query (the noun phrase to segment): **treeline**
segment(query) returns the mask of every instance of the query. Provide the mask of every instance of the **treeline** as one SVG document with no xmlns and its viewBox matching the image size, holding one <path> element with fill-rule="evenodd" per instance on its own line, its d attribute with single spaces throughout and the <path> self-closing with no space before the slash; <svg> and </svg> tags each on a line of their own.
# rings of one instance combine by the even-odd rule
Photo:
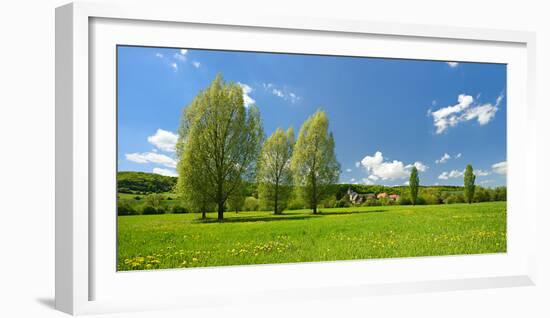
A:
<svg viewBox="0 0 550 318">
<path fill-rule="evenodd" d="M 177 181 L 177 177 L 164 176 L 152 173 L 138 172 L 125 171 L 117 173 L 117 188 L 120 193 L 140 194 L 159 193 L 169 192 L 173 191 Z"/>
<path fill-rule="evenodd" d="M 409 186 L 401 186 L 365 185 L 355 184 L 334 184 L 330 187 L 328 196 L 319 202 L 318 208 L 338 208 L 360 206 L 412 205 Z M 179 194 L 175 190 L 165 191 L 168 185 L 173 184 L 177 178 L 171 177 L 164 177 L 160 179 L 166 182 L 165 186 L 157 187 L 155 191 L 149 192 L 142 192 L 135 190 L 141 188 L 135 188 L 131 191 L 119 191 L 118 215 L 124 215 L 202 212 L 192 209 L 191 205 Z M 416 202 L 416 205 L 466 203 L 463 186 L 419 186 Z M 243 183 L 242 202 L 236 202 L 229 200 L 225 206 L 224 211 L 267 211 L 272 209 L 272 202 L 267 201 L 260 194 L 257 183 Z M 507 201 L 507 187 L 488 188 L 476 186 L 472 202 L 482 202 Z M 353 204 L 350 200 L 348 193 L 348 188 L 362 195 L 371 194 L 377 195 L 381 193 L 400 195 L 399 200 L 379 199 L 370 199 L 358 204 Z M 304 202 L 299 189 L 294 189 L 289 194 L 288 201 L 285 205 L 285 209 L 290 210 L 307 209 L 308 205 Z M 140 172 L 138 173 L 118 172 L 127 178 L 130 184 L 138 183 L 144 179 L 144 175 L 151 175 L 148 179 L 158 179 L 156 174 Z M 206 212 L 215 212 L 217 208 L 214 204 L 208 204 L 204 207 Z"/>
</svg>

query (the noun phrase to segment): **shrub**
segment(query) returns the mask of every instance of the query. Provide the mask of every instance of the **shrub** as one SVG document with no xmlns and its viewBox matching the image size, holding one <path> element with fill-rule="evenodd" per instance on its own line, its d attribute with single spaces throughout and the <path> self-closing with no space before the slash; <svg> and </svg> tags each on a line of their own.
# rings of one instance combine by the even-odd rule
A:
<svg viewBox="0 0 550 318">
<path fill-rule="evenodd" d="M 445 204 L 463 203 L 465 202 L 464 197 L 462 194 L 454 194 L 450 195 L 444 200 Z"/>
<path fill-rule="evenodd" d="M 138 195 L 134 197 L 134 199 L 139 201 L 140 199 L 141 201 L 142 197 Z"/>
<path fill-rule="evenodd" d="M 168 195 L 167 200 L 173 200 L 173 198 L 169 196 Z"/>
<path fill-rule="evenodd" d="M 411 205 L 412 203 L 412 202 L 410 198 L 405 196 L 401 196 L 398 201 L 397 203 L 400 205 Z M 418 198 L 417 199 L 418 201 Z"/>
<path fill-rule="evenodd" d="M 296 210 L 303 209 L 305 208 L 304 203 L 300 200 L 301 199 L 295 198 L 291 200 L 290 200 L 287 207 L 288 210 Z"/>
<path fill-rule="evenodd" d="M 154 193 L 152 194 L 150 194 L 145 197 L 145 204 L 149 206 L 151 206 L 156 209 L 160 208 L 162 203 L 162 200 L 164 200 L 164 196 L 160 194 Z"/>
<path fill-rule="evenodd" d="M 257 211 L 259 208 L 259 200 L 253 197 L 246 197 L 244 204 L 243 210 L 246 211 Z"/>
<path fill-rule="evenodd" d="M 361 206 L 379 206 L 382 204 L 379 201 L 373 198 L 369 198 L 371 199 L 367 199 L 364 203 L 363 202 Z"/>
<path fill-rule="evenodd" d="M 173 214 L 179 214 L 188 213 L 188 211 L 185 207 L 177 205 L 174 205 L 171 210 Z"/>
<path fill-rule="evenodd" d="M 351 203 L 344 197 L 336 202 L 336 206 L 337 208 L 341 208 L 350 207 L 351 205 Z"/>
<path fill-rule="evenodd" d="M 146 215 L 157 214 L 163 214 L 167 211 L 166 210 L 164 207 L 160 207 L 160 206 L 156 208 L 150 205 L 145 205 L 142 210 L 142 214 Z"/>
<path fill-rule="evenodd" d="M 119 216 L 126 215 L 137 215 L 138 213 L 138 211 L 129 203 L 125 201 L 119 201 L 118 204 L 117 209 L 117 213 Z"/>
</svg>

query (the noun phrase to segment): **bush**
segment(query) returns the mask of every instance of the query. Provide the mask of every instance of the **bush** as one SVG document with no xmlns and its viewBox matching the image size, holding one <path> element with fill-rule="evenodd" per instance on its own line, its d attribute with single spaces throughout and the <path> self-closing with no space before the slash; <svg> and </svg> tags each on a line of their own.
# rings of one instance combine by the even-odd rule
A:
<svg viewBox="0 0 550 318">
<path fill-rule="evenodd" d="M 118 204 L 117 209 L 117 213 L 119 216 L 126 215 L 135 215 L 139 214 L 137 210 L 129 203 L 125 201 L 119 201 Z"/>
<path fill-rule="evenodd" d="M 344 197 L 336 202 L 335 207 L 340 208 L 350 207 L 351 205 L 351 203 Z"/>
<path fill-rule="evenodd" d="M 293 198 L 295 199 L 290 200 L 287 207 L 288 210 L 295 210 L 304 209 L 305 207 L 304 203 L 299 199 L 297 198 Z"/>
<path fill-rule="evenodd" d="M 150 206 L 156 209 L 158 209 L 161 207 L 162 201 L 163 199 L 164 201 L 164 196 L 160 194 L 154 193 L 152 194 L 150 194 L 145 197 L 145 204 L 148 206 Z"/>
<path fill-rule="evenodd" d="M 444 201 L 445 204 L 464 203 L 465 202 L 464 197 L 462 194 L 451 194 L 453 195 L 449 195 Z"/>
<path fill-rule="evenodd" d="M 259 208 L 259 200 L 253 197 L 246 197 L 244 204 L 243 210 L 246 211 L 257 211 Z"/>
<path fill-rule="evenodd" d="M 410 198 L 405 196 L 401 196 L 397 202 L 400 205 L 411 205 L 412 203 Z"/>
<path fill-rule="evenodd" d="M 367 199 L 363 204 L 362 202 L 361 206 L 379 206 L 382 204 L 379 201 L 373 198 L 369 198 L 371 199 Z"/>
<path fill-rule="evenodd" d="M 150 205 L 145 205 L 142 210 L 142 214 L 146 215 L 157 214 L 164 214 L 166 211 L 164 207 L 160 207 L 160 206 L 156 208 Z"/>
<path fill-rule="evenodd" d="M 133 198 L 138 201 L 142 199 L 142 197 L 138 195 Z"/>
<path fill-rule="evenodd" d="M 188 213 L 188 211 L 185 207 L 177 205 L 174 205 L 171 210 L 173 214 L 179 214 Z"/>
</svg>

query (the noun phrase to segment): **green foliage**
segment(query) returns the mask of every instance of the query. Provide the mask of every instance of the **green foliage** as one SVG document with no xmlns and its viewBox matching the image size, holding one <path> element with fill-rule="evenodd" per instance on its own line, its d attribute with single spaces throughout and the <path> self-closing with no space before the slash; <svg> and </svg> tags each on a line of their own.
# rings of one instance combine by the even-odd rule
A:
<svg viewBox="0 0 550 318">
<path fill-rule="evenodd" d="M 266 207 L 273 210 L 275 214 L 280 214 L 286 207 L 292 191 L 292 175 L 290 167 L 290 162 L 295 141 L 293 129 L 289 128 L 286 133 L 281 128 L 277 128 L 275 132 L 266 140 L 261 151 L 258 162 L 258 171 L 257 175 L 258 191 L 259 198 Z"/>
<path fill-rule="evenodd" d="M 136 215 L 140 214 L 138 212 L 130 202 L 127 201 L 129 200 L 118 200 L 117 213 L 119 216 L 130 215 Z"/>
<path fill-rule="evenodd" d="M 165 209 L 162 207 L 160 207 L 156 208 L 150 205 L 147 205 L 143 207 L 142 212 L 143 215 L 161 214 L 165 213 Z"/>
<path fill-rule="evenodd" d="M 295 185 L 299 186 L 301 194 L 308 207 L 312 209 L 314 214 L 317 212 L 317 204 L 330 193 L 331 185 L 336 183 L 339 179 L 340 165 L 336 159 L 334 148 L 335 147 L 333 135 L 329 131 L 329 122 L 325 112 L 319 110 L 305 121 L 300 130 L 294 150 L 291 162 L 291 167 L 294 177 Z"/>
<path fill-rule="evenodd" d="M 184 108 L 180 125 L 178 132 L 179 136 L 176 147 L 179 159 L 178 166 L 179 177 L 178 184 L 178 192 L 184 195 L 194 206 L 205 207 L 207 203 L 212 202 L 217 205 L 218 219 L 222 221 L 226 202 L 231 195 L 244 181 L 251 180 L 255 169 L 254 164 L 259 153 L 263 137 L 263 130 L 259 110 L 256 106 L 244 107 L 242 88 L 236 83 L 226 83 L 219 74 L 210 86 L 196 96 L 188 107 Z"/>
<path fill-rule="evenodd" d="M 171 211 L 172 213 L 177 214 L 187 213 L 189 212 L 184 206 L 178 205 L 174 205 L 173 207 L 172 205 Z"/>
<path fill-rule="evenodd" d="M 154 193 L 146 196 L 145 197 L 145 205 L 150 206 L 156 209 L 160 208 L 162 204 L 162 201 L 165 199 L 163 195 L 161 194 Z"/>
<path fill-rule="evenodd" d="M 409 182 L 410 195 L 412 204 L 415 205 L 417 201 L 418 193 L 419 181 L 418 172 L 416 166 L 412 166 Z"/>
<path fill-rule="evenodd" d="M 242 211 L 245 201 L 246 195 L 245 190 L 246 192 L 246 187 L 244 186 L 239 186 L 233 194 L 229 196 L 228 201 L 228 209 L 229 211 L 238 212 Z"/>
<path fill-rule="evenodd" d="M 150 193 L 154 193 L 171 192 L 177 182 L 177 178 L 175 177 L 164 176 L 152 173 L 138 172 L 117 172 L 117 188 L 119 193 L 145 194 Z"/>
<path fill-rule="evenodd" d="M 246 197 L 244 204 L 243 210 L 246 211 L 257 211 L 259 208 L 259 200 L 253 197 Z"/>
<path fill-rule="evenodd" d="M 474 175 L 472 165 L 468 164 L 465 170 L 464 175 L 464 196 L 467 203 L 472 203 L 473 201 L 475 190 L 475 182 L 476 176 Z"/>
</svg>

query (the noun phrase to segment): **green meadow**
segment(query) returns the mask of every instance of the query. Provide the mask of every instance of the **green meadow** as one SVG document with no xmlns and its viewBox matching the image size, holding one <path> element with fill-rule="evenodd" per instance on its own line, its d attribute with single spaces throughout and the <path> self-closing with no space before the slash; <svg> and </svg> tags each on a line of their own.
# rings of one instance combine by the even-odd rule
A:
<svg viewBox="0 0 550 318">
<path fill-rule="evenodd" d="M 480 202 L 482 203 L 412 206 L 371 206 L 321 209 L 319 214 L 312 214 L 310 210 L 291 210 L 278 215 L 266 211 L 248 212 L 225 212 L 223 222 L 216 221 L 216 213 L 207 213 L 207 221 L 202 221 L 199 213 L 118 216 L 118 271 L 154 269 L 304 262 L 467 254 L 496 253 L 506 252 L 506 202 Z"/>
</svg>

